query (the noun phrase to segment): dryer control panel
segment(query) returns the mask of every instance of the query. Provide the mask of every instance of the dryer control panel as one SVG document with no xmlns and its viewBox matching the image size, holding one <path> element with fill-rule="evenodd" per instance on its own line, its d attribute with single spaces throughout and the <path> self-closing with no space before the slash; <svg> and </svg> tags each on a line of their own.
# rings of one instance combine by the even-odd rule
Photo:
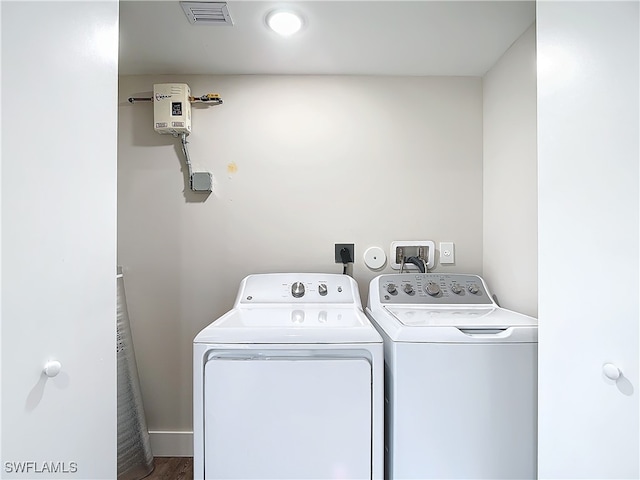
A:
<svg viewBox="0 0 640 480">
<path fill-rule="evenodd" d="M 379 302 L 385 304 L 416 304 L 436 306 L 461 305 L 493 305 L 494 303 L 483 280 L 479 276 L 463 274 L 443 274 L 431 273 L 421 274 L 412 273 L 408 274 L 397 274 L 383 275 L 378 278 L 378 290 Z"/>
<path fill-rule="evenodd" d="M 242 281 L 236 304 L 248 305 L 263 304 L 303 303 L 308 304 L 354 304 L 361 308 L 358 286 L 350 276 L 337 274 L 293 273 L 266 274 L 250 275 Z"/>
</svg>

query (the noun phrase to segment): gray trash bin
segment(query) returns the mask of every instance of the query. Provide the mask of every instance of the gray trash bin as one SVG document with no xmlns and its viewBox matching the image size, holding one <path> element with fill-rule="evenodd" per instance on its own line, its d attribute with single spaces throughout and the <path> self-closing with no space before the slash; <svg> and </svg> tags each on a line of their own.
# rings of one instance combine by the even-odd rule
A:
<svg viewBox="0 0 640 480">
<path fill-rule="evenodd" d="M 118 266 L 117 277 L 117 443 L 118 460 L 117 465 L 117 480 L 139 480 L 150 474 L 154 470 L 154 465 L 149 436 L 143 406 L 142 399 L 126 301 L 122 268 Z"/>
</svg>

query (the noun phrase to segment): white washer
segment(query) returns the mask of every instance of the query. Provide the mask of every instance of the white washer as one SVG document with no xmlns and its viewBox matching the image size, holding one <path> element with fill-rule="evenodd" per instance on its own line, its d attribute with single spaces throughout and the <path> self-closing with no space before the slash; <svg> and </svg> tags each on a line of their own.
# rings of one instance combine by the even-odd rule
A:
<svg viewBox="0 0 640 480">
<path fill-rule="evenodd" d="M 413 274 L 382 275 L 371 280 L 367 313 L 383 336 L 385 352 L 385 400 L 386 404 L 385 435 L 386 479 L 536 479 L 537 410 L 537 319 L 499 308 L 492 299 L 484 282 L 479 276 L 456 274 Z"/>
<path fill-rule="evenodd" d="M 194 340 L 194 479 L 383 479 L 383 345 L 381 337 L 363 312 L 356 282 L 346 274 L 253 274 L 242 281 L 233 309 L 201 331 Z"/>
</svg>

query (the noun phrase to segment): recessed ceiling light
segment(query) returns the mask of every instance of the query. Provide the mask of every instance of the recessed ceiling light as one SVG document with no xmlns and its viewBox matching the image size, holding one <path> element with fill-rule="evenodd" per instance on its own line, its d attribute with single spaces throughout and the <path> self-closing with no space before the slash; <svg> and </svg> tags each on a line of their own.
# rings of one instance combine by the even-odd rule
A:
<svg viewBox="0 0 640 480">
<path fill-rule="evenodd" d="M 289 36 L 299 31 L 303 24 L 302 19 L 299 15 L 287 10 L 274 10 L 267 15 L 266 20 L 267 25 L 275 32 L 283 36 Z"/>
</svg>

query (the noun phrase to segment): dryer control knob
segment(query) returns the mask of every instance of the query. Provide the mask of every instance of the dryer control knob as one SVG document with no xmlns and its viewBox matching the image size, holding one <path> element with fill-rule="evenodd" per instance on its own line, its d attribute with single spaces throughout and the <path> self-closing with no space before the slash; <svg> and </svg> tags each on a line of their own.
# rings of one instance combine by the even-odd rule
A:
<svg viewBox="0 0 640 480">
<path fill-rule="evenodd" d="M 454 294 L 459 295 L 461 294 L 463 290 L 462 289 L 459 285 L 455 284 L 452 284 L 451 286 L 451 290 Z"/>
<path fill-rule="evenodd" d="M 328 291 L 327 286 L 326 284 L 320 283 L 318 289 L 318 293 L 322 296 L 326 296 Z"/>
<path fill-rule="evenodd" d="M 468 291 L 473 294 L 478 294 L 479 290 L 479 288 L 476 284 L 472 284 L 468 286 Z"/>
<path fill-rule="evenodd" d="M 430 281 L 425 288 L 426 293 L 430 295 L 431 296 L 436 296 L 441 292 L 440 287 L 435 283 L 431 282 Z"/>
<path fill-rule="evenodd" d="M 396 295 L 397 293 L 397 289 L 396 285 L 392 283 L 387 286 L 387 292 L 393 295 Z"/>
<path fill-rule="evenodd" d="M 404 285 L 404 291 L 406 294 L 413 295 L 414 293 L 414 289 L 412 285 L 408 283 Z"/>
<path fill-rule="evenodd" d="M 303 283 L 301 282 L 296 282 L 292 284 L 291 291 L 293 297 L 296 298 L 301 298 L 305 293 L 305 288 Z"/>
</svg>

